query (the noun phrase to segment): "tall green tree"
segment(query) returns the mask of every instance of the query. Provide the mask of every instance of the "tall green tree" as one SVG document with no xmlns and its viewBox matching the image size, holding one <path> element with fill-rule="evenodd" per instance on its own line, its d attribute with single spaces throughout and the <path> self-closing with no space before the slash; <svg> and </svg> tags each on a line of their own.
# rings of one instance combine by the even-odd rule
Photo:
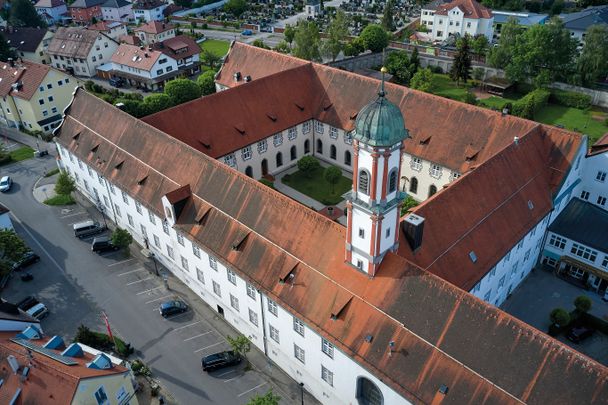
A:
<svg viewBox="0 0 608 405">
<path fill-rule="evenodd" d="M 215 79 L 215 71 L 206 71 L 197 78 L 197 83 L 200 87 L 203 96 L 209 95 L 215 93 L 216 91 L 214 79 Z"/>
<path fill-rule="evenodd" d="M 310 21 L 300 20 L 297 25 L 294 39 L 295 43 L 294 56 L 311 61 L 321 61 L 320 48 L 320 40 L 319 29 L 317 25 L 314 21 Z"/>
<path fill-rule="evenodd" d="M 153 94 L 145 97 L 143 101 L 144 107 L 149 115 L 169 108 L 173 106 L 173 102 L 170 96 L 166 94 L 162 93 L 156 93 L 158 94 Z"/>
<path fill-rule="evenodd" d="M 379 52 L 388 46 L 389 36 L 385 29 L 381 26 L 377 24 L 368 24 L 363 30 L 360 35 L 361 39 L 365 45 L 366 49 L 368 49 L 373 52 Z"/>
<path fill-rule="evenodd" d="M 348 28 L 349 22 L 347 17 L 343 10 L 338 10 L 329 25 L 326 31 L 327 37 L 322 44 L 322 51 L 324 55 L 330 58 L 334 61 L 342 50 L 343 50 L 345 42 L 349 34 Z"/>
<path fill-rule="evenodd" d="M 22 258 L 24 254 L 28 251 L 28 249 L 23 240 L 18 236 L 14 230 L 2 229 L 0 232 L 0 274 L 4 275 L 10 272 L 13 263 Z"/>
<path fill-rule="evenodd" d="M 246 357 L 246 354 L 250 351 L 251 347 L 251 343 L 250 339 L 246 336 L 242 335 L 238 335 L 235 339 L 230 336 L 227 336 L 227 341 L 233 351 L 243 357 Z"/>
<path fill-rule="evenodd" d="M 15 52 L 11 49 L 7 42 L 5 38 L 1 33 L 0 36 L 0 61 L 2 61 L 6 62 L 9 58 L 13 58 L 13 60 L 16 56 Z"/>
<path fill-rule="evenodd" d="M 224 11 L 231 14 L 237 18 L 237 19 L 246 11 L 248 6 L 246 0 L 228 0 L 224 5 Z"/>
<path fill-rule="evenodd" d="M 342 172 L 341 171 L 338 167 L 334 166 L 330 166 L 325 169 L 324 175 L 324 179 L 331 185 L 331 192 L 333 195 L 335 186 L 338 182 L 342 176 Z"/>
<path fill-rule="evenodd" d="M 484 35 L 477 35 L 473 40 L 471 44 L 471 47 L 474 53 L 480 56 L 485 55 L 487 51 L 489 46 L 489 42 L 486 36 Z"/>
<path fill-rule="evenodd" d="M 515 49 L 515 46 L 518 36 L 523 33 L 523 29 L 518 25 L 517 21 L 514 17 L 510 17 L 502 27 L 501 34 L 497 45 L 490 49 L 487 60 L 492 67 L 503 69 L 508 65 L 513 57 Z"/>
<path fill-rule="evenodd" d="M 36 11 L 33 4 L 30 0 L 12 0 L 9 18 L 10 24 L 17 27 L 39 27 L 44 28 L 47 26 Z"/>
<path fill-rule="evenodd" d="M 451 79 L 459 84 L 461 80 L 465 84 L 470 77 L 472 57 L 471 58 L 470 39 L 470 35 L 466 35 L 457 41 L 457 51 L 454 57 L 450 75 Z"/>
<path fill-rule="evenodd" d="M 429 67 L 424 69 L 421 69 L 416 72 L 412 78 L 410 83 L 410 87 L 419 90 L 423 91 L 428 92 L 432 89 L 433 83 L 433 74 Z"/>
<path fill-rule="evenodd" d="M 293 42 L 295 38 L 296 31 L 295 27 L 291 26 L 292 25 L 287 24 L 283 33 L 286 41 L 289 45 L 291 47 Z"/>
<path fill-rule="evenodd" d="M 133 236 L 126 230 L 118 227 L 112 232 L 111 239 L 112 244 L 125 251 L 126 251 L 133 241 Z"/>
<path fill-rule="evenodd" d="M 411 60 L 406 51 L 399 50 L 399 51 L 390 52 L 386 58 L 385 62 L 385 66 L 390 74 L 393 75 L 396 82 L 403 85 L 409 85 L 411 79 L 414 73 L 410 70 Z"/>
<path fill-rule="evenodd" d="M 175 79 L 168 82 L 165 86 L 164 93 L 168 95 L 173 101 L 174 105 L 178 105 L 197 98 L 201 97 L 201 89 L 196 82 L 187 79 Z"/>
<path fill-rule="evenodd" d="M 381 23 L 384 29 L 389 32 L 393 32 L 395 30 L 394 17 L 394 0 L 388 0 L 385 5 L 384 11 Z"/>
<path fill-rule="evenodd" d="M 585 43 L 576 64 L 576 73 L 574 84 L 585 85 L 589 86 L 608 77 L 608 26 L 604 25 L 593 25 L 587 29 Z"/>
<path fill-rule="evenodd" d="M 204 62 L 210 67 L 214 69 L 216 65 L 221 59 L 222 58 L 213 52 L 207 49 L 203 49 L 201 53 L 201 57 Z"/>
<path fill-rule="evenodd" d="M 70 195 L 76 189 L 74 180 L 72 178 L 66 171 L 61 171 L 56 182 L 54 190 L 57 194 L 64 195 Z"/>
</svg>

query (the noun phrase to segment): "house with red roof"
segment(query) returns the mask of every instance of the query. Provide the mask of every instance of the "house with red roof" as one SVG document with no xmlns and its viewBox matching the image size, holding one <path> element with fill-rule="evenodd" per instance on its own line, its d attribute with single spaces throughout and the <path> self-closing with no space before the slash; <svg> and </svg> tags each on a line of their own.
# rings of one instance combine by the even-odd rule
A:
<svg viewBox="0 0 608 405">
<path fill-rule="evenodd" d="M 175 37 L 176 34 L 175 25 L 158 21 L 150 21 L 134 29 L 134 34 L 139 37 L 140 41 L 145 44 L 151 44 Z"/>
<path fill-rule="evenodd" d="M 441 0 L 436 0 L 422 7 L 421 14 L 420 24 L 427 27 L 430 32 L 433 41 L 442 41 L 451 36 L 457 35 L 462 36 L 467 34 L 472 36 L 485 35 L 491 42 L 493 35 L 493 19 L 492 10 L 486 7 L 475 0 L 456 0 L 446 3 Z"/>
</svg>

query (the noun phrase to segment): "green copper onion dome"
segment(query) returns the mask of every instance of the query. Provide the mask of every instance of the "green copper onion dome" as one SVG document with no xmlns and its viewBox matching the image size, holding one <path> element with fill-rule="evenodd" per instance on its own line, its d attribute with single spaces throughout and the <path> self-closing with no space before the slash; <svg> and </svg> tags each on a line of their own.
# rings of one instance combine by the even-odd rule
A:
<svg viewBox="0 0 608 405">
<path fill-rule="evenodd" d="M 384 89 L 384 80 L 383 78 L 381 89 L 376 100 L 365 106 L 358 114 L 355 124 L 354 139 L 371 146 L 383 147 L 392 146 L 409 137 L 401 111 L 398 107 L 386 99 Z M 383 68 L 383 73 L 387 70 Z"/>
</svg>

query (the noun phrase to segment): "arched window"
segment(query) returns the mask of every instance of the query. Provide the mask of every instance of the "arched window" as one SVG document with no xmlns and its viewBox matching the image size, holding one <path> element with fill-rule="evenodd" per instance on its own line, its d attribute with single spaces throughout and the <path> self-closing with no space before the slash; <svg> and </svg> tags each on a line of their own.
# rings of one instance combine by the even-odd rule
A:
<svg viewBox="0 0 608 405">
<path fill-rule="evenodd" d="M 397 171 L 398 170 L 394 169 L 389 173 L 388 184 L 388 192 L 391 193 L 396 191 L 397 187 Z"/>
<path fill-rule="evenodd" d="M 245 170 L 245 174 L 250 177 L 253 177 L 253 173 L 252 168 L 251 166 L 247 166 Z"/>
<path fill-rule="evenodd" d="M 417 193 L 418 183 L 418 181 L 416 177 L 412 177 L 410 184 L 409 192 L 415 194 Z"/>
<path fill-rule="evenodd" d="M 304 153 L 306 154 L 310 153 L 310 143 L 308 139 L 306 141 L 305 139 L 304 146 Z"/>
<path fill-rule="evenodd" d="M 283 164 L 282 152 L 278 152 L 276 156 L 276 166 L 277 168 L 282 166 Z"/>
<path fill-rule="evenodd" d="M 363 170 L 362 169 L 359 173 L 358 187 L 358 191 L 367 195 L 369 195 L 369 175 L 367 171 Z"/>
<path fill-rule="evenodd" d="M 351 166 L 351 152 L 349 151 L 345 151 L 344 156 L 344 164 L 347 166 Z"/>
<path fill-rule="evenodd" d="M 437 193 L 437 187 L 435 185 L 431 185 L 429 188 L 428 198 L 429 196 L 429 198 L 435 194 Z"/>
<path fill-rule="evenodd" d="M 330 150 L 330 158 L 335 160 L 336 158 L 337 151 L 335 146 L 333 145 L 331 145 Z"/>
<path fill-rule="evenodd" d="M 357 388 L 356 397 L 360 405 L 384 405 L 383 396 L 380 390 L 373 382 L 368 379 L 364 377 L 359 377 L 357 381 Z"/>
<path fill-rule="evenodd" d="M 323 144 L 321 140 L 319 139 L 317 139 L 316 152 L 316 153 L 321 154 L 323 154 Z"/>
<path fill-rule="evenodd" d="M 297 157 L 297 152 L 296 147 L 295 145 L 291 147 L 290 152 L 290 158 L 292 161 L 296 159 Z"/>
</svg>

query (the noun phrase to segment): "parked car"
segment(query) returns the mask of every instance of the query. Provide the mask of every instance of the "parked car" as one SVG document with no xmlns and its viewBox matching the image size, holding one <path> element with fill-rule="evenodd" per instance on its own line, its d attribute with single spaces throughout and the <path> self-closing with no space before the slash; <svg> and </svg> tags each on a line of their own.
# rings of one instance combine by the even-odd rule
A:
<svg viewBox="0 0 608 405">
<path fill-rule="evenodd" d="M 91 250 L 99 254 L 103 252 L 115 251 L 119 249 L 119 247 L 113 244 L 110 238 L 106 236 L 98 237 L 93 239 L 91 246 Z"/>
<path fill-rule="evenodd" d="M 39 320 L 45 317 L 49 314 L 49 310 L 48 309 L 44 304 L 40 303 L 38 303 L 26 311 L 27 314 Z"/>
<path fill-rule="evenodd" d="M 12 186 L 12 179 L 8 176 L 3 176 L 0 180 L 0 192 L 6 192 L 10 190 Z"/>
<path fill-rule="evenodd" d="M 121 78 L 110 78 L 109 80 L 109 84 L 114 87 L 119 88 L 123 87 L 124 84 L 124 80 Z"/>
<path fill-rule="evenodd" d="M 252 30 L 248 29 L 246 29 L 241 32 L 241 35 L 245 36 L 249 36 L 253 35 L 253 34 Z"/>
<path fill-rule="evenodd" d="M 170 300 L 172 301 L 167 301 L 160 304 L 159 311 L 162 316 L 166 318 L 166 317 L 177 314 L 187 312 L 188 307 L 183 301 L 179 300 Z"/>
<path fill-rule="evenodd" d="M 95 235 L 105 231 L 106 227 L 94 221 L 90 221 L 80 222 L 82 223 L 77 223 L 73 225 L 74 235 L 79 238 L 83 238 Z"/>
<path fill-rule="evenodd" d="M 239 364 L 242 360 L 241 356 L 237 354 L 232 351 L 224 351 L 222 352 L 215 353 L 202 358 L 202 367 L 203 371 L 211 371 Z"/>
<path fill-rule="evenodd" d="M 32 251 L 28 251 L 23 255 L 21 259 L 20 259 L 12 265 L 12 270 L 14 271 L 18 271 L 30 265 L 39 261 L 40 261 L 40 257 Z"/>
<path fill-rule="evenodd" d="M 570 332 L 567 336 L 567 338 L 571 341 L 575 343 L 579 343 L 591 336 L 596 332 L 594 331 L 596 330 L 582 326 L 580 327 L 576 327 L 572 328 Z"/>
<path fill-rule="evenodd" d="M 24 311 L 26 311 L 38 304 L 41 303 L 33 296 L 27 296 L 27 297 L 23 299 L 16 304 L 18 308 Z"/>
</svg>

